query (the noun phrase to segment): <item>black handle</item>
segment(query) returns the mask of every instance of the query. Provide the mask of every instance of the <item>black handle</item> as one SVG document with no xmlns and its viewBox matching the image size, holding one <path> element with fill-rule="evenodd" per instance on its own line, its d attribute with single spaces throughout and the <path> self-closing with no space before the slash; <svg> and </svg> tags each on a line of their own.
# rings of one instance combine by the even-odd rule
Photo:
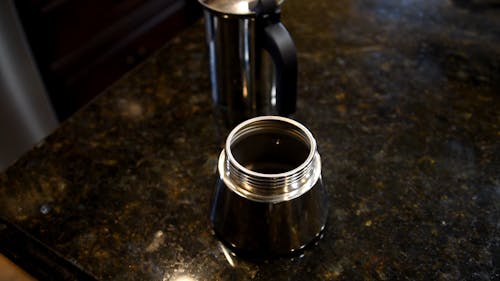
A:
<svg viewBox="0 0 500 281">
<path fill-rule="evenodd" d="M 275 10 L 274 14 L 266 14 L 261 20 L 262 33 L 260 31 L 261 37 L 262 47 L 269 52 L 274 63 L 276 74 L 276 105 L 278 114 L 285 116 L 289 115 L 295 112 L 296 108 L 297 88 L 297 52 L 293 41 L 289 33 L 286 29 L 279 21 L 279 10 Z"/>
</svg>

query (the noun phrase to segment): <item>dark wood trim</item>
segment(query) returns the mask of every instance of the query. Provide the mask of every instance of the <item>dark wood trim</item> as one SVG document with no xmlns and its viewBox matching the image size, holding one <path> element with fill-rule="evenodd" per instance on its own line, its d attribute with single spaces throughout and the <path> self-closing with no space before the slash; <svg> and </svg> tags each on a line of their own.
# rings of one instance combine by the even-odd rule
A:
<svg viewBox="0 0 500 281">
<path fill-rule="evenodd" d="M 163 45 L 179 31 L 192 23 L 201 16 L 201 9 L 196 0 L 149 0 L 145 1 L 129 0 L 120 1 L 110 0 L 100 2 L 96 1 L 56 0 L 48 1 L 32 0 L 17 0 L 16 5 L 27 36 L 56 112 L 60 120 L 65 119 L 116 80 Z M 117 5 L 109 19 L 101 17 L 102 23 L 91 22 L 92 7 L 85 6 L 82 10 L 82 15 L 78 15 L 78 5 L 88 5 L 91 1 L 95 6 L 99 2 L 105 7 Z M 71 26 L 84 31 L 81 35 L 72 33 Z M 67 42 L 68 38 L 78 38 L 78 44 Z M 59 26 L 69 19 L 71 22 L 70 27 Z M 69 18 L 65 13 L 80 17 L 73 19 Z M 86 24 L 90 25 L 88 29 L 84 29 Z M 94 9 L 103 9 L 98 6 Z M 103 12 L 99 10 L 102 17 Z"/>
</svg>

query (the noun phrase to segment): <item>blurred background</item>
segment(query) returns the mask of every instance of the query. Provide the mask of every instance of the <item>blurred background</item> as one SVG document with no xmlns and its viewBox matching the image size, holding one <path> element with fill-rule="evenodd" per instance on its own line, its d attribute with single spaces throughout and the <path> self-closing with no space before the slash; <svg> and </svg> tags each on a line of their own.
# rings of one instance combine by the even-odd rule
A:
<svg viewBox="0 0 500 281">
<path fill-rule="evenodd" d="M 4 170 L 26 151 L 46 136 L 62 122 L 111 84 L 158 49 L 177 33 L 201 16 L 201 10 L 196 0 L 5 0 L 0 2 L 0 171 Z"/>
</svg>

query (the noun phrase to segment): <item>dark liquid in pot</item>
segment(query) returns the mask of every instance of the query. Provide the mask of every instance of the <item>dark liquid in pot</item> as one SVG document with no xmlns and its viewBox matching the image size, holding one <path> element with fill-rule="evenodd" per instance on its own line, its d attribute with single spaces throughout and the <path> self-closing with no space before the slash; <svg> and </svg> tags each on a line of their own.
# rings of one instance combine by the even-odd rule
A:
<svg viewBox="0 0 500 281">
<path fill-rule="evenodd" d="M 248 169 L 258 173 L 272 174 L 283 173 L 294 169 L 304 163 L 310 152 L 310 147 L 299 138 L 295 136 L 291 135 L 271 132 L 251 135 L 231 145 L 231 150 L 237 162 Z"/>
</svg>

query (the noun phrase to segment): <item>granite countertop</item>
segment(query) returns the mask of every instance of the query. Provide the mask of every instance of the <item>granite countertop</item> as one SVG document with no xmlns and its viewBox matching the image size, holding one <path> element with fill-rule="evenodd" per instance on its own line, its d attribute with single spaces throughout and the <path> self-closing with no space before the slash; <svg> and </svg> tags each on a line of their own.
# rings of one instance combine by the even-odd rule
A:
<svg viewBox="0 0 500 281">
<path fill-rule="evenodd" d="M 374 0 L 290 1 L 283 4 L 283 20 L 296 42 L 299 53 L 299 103 L 295 118 L 309 127 L 317 139 L 323 163 L 323 178 L 329 193 L 330 213 L 324 239 L 300 256 L 258 262 L 245 260 L 228 254 L 212 234 L 208 217 L 211 196 L 216 183 L 215 162 L 220 150 L 213 125 L 203 21 L 189 28 L 144 63 L 111 87 L 18 161 L 0 176 L 0 216 L 9 222 L 0 224 L 1 249 L 22 249 L 26 244 L 8 242 L 8 224 L 17 225 L 19 231 L 43 244 L 56 258 L 51 267 L 68 262 L 99 280 L 484 280 L 500 279 L 500 8 L 497 0 L 378 1 Z"/>
</svg>

